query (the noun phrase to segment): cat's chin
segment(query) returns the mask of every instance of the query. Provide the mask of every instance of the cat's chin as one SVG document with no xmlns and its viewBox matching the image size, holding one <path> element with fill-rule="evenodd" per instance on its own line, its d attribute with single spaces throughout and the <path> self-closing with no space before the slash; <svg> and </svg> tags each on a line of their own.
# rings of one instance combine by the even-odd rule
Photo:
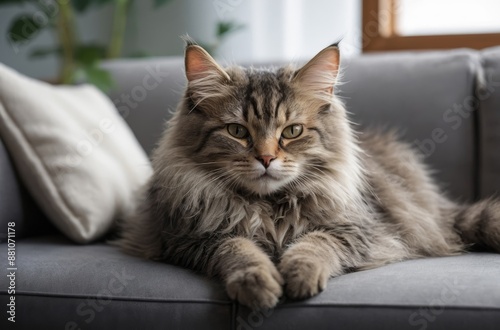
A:
<svg viewBox="0 0 500 330">
<path fill-rule="evenodd" d="M 245 184 L 248 190 L 258 195 L 262 196 L 269 195 L 275 193 L 281 189 L 287 184 L 289 180 L 279 179 L 267 174 L 262 175 L 262 176 L 248 180 Z"/>
</svg>

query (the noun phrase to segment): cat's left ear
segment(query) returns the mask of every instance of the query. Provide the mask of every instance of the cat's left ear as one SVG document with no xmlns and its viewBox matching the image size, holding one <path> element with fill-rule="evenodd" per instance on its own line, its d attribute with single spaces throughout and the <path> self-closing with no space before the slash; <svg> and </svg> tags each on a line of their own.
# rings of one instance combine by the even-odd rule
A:
<svg viewBox="0 0 500 330">
<path fill-rule="evenodd" d="M 185 68 L 186 76 L 189 82 L 194 80 L 206 78 L 225 81 L 230 81 L 230 77 L 203 48 L 195 44 L 188 44 L 185 51 Z"/>
<path fill-rule="evenodd" d="M 316 56 L 295 73 L 293 80 L 298 85 L 300 89 L 306 92 L 325 100 L 330 100 L 333 94 L 333 89 L 337 79 L 340 62 L 340 54 L 338 44 L 333 44 L 319 52 Z"/>
</svg>

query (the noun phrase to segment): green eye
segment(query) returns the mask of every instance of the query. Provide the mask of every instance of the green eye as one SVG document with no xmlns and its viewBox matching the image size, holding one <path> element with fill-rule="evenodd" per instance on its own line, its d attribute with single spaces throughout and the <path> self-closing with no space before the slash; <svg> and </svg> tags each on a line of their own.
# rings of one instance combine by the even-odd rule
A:
<svg viewBox="0 0 500 330">
<path fill-rule="evenodd" d="M 293 139 L 298 137 L 302 134 L 303 130 L 303 126 L 298 124 L 293 124 L 295 125 L 291 125 L 285 128 L 282 133 L 282 136 L 287 139 Z"/>
<path fill-rule="evenodd" d="M 243 139 L 247 137 L 248 135 L 248 130 L 244 126 L 237 124 L 229 124 L 227 127 L 229 134 L 236 138 Z"/>
</svg>

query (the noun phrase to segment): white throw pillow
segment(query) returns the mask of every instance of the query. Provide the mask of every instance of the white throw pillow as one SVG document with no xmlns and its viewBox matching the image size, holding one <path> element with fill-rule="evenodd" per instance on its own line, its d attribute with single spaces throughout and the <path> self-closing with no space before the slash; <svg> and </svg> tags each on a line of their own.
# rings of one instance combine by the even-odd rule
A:
<svg viewBox="0 0 500 330">
<path fill-rule="evenodd" d="M 0 134 L 26 186 L 45 213 L 58 228 L 69 237 L 79 243 L 86 243 L 101 237 L 112 225 L 114 220 L 125 218 L 135 209 L 135 192 L 149 179 L 151 172 L 150 161 L 125 122 L 118 114 L 114 106 L 109 99 L 93 86 L 54 86 L 23 76 L 0 63 Z"/>
</svg>

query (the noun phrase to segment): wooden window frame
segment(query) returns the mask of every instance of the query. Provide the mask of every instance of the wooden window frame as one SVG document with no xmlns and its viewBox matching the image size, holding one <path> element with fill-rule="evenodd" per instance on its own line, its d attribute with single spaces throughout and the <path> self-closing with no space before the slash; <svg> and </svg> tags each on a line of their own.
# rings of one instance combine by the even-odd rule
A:
<svg viewBox="0 0 500 330">
<path fill-rule="evenodd" d="M 398 35 L 396 29 L 397 12 L 398 0 L 363 0 L 362 5 L 362 46 L 363 52 L 398 50 L 416 50 L 445 49 L 465 47 L 476 49 L 480 49 L 500 45 L 500 33 L 449 35 L 402 36 Z"/>
</svg>

